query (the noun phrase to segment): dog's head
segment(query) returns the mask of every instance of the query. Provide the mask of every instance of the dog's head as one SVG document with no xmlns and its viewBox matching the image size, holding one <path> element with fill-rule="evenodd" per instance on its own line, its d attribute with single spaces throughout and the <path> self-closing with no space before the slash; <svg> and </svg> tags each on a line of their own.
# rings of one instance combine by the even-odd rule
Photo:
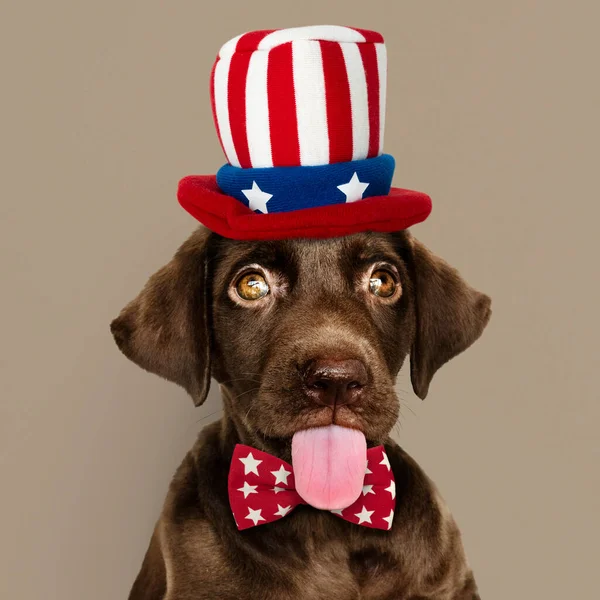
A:
<svg viewBox="0 0 600 600">
<path fill-rule="evenodd" d="M 228 240 L 201 228 L 179 249 L 172 261 L 152 276 L 144 289 L 110 326 L 121 350 L 135 363 L 184 387 L 199 406 L 208 393 L 211 374 L 223 387 L 228 411 L 238 428 L 275 440 L 287 440 L 298 430 L 332 423 L 361 430 L 369 441 L 380 441 L 388 435 L 398 417 L 398 402 L 394 389 L 395 378 L 410 353 L 412 387 L 420 398 L 425 398 L 433 375 L 442 365 L 472 344 L 481 334 L 490 316 L 490 298 L 470 287 L 452 267 L 434 255 L 407 232 L 388 234 L 364 233 L 334 239 L 245 242 Z"/>
</svg>

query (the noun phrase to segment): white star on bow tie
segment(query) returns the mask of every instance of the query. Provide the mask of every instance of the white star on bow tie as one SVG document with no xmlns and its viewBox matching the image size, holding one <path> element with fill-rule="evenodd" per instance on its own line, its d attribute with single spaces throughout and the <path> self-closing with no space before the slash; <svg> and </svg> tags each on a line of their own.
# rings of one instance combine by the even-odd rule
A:
<svg viewBox="0 0 600 600">
<path fill-rule="evenodd" d="M 291 505 L 286 507 L 283 507 L 278 504 L 277 505 L 279 510 L 273 514 L 275 515 L 283 517 L 284 516 L 290 511 L 291 507 Z"/>
<path fill-rule="evenodd" d="M 274 475 L 276 479 L 275 484 L 282 483 L 287 486 L 287 479 L 291 472 L 286 470 L 283 465 L 281 465 L 279 470 L 270 472 Z"/>
<path fill-rule="evenodd" d="M 268 213 L 267 202 L 271 199 L 273 195 L 262 191 L 255 181 L 253 181 L 251 189 L 241 190 L 248 200 L 249 202 L 249 208 L 254 211 L 258 210 L 263 213 Z"/>
<path fill-rule="evenodd" d="M 382 519 L 386 521 L 388 524 L 388 530 L 391 529 L 393 519 L 394 515 L 394 511 L 392 510 L 391 509 L 390 514 L 388 517 L 382 517 Z"/>
<path fill-rule="evenodd" d="M 396 490 L 395 481 L 392 480 L 388 488 L 385 488 L 385 492 L 386 491 L 390 492 L 392 499 L 395 499 L 396 494 Z"/>
<path fill-rule="evenodd" d="M 346 202 L 349 203 L 354 202 L 363 198 L 364 192 L 369 185 L 369 183 L 359 181 L 358 175 L 355 171 L 351 179 L 348 183 L 337 186 L 338 189 L 343 192 L 346 196 Z"/>
<path fill-rule="evenodd" d="M 252 453 L 250 452 L 246 458 L 242 458 L 238 459 L 244 464 L 244 474 L 247 475 L 251 473 L 258 475 L 258 466 L 263 460 L 258 460 L 254 458 Z"/>
<path fill-rule="evenodd" d="M 368 511 L 364 505 L 360 513 L 355 514 L 355 516 L 359 519 L 359 523 L 357 524 L 362 524 L 363 522 L 367 522 L 371 524 L 371 515 L 375 512 L 373 511 Z"/>
<path fill-rule="evenodd" d="M 391 468 L 387 454 L 384 451 L 382 461 L 378 464 L 383 465 L 385 465 L 389 471 Z"/>
<path fill-rule="evenodd" d="M 265 518 L 262 517 L 261 514 L 262 509 L 257 509 L 255 510 L 248 507 L 249 513 L 246 517 L 246 519 L 252 520 L 255 526 L 257 525 L 259 521 L 265 521 Z"/>
<path fill-rule="evenodd" d="M 245 500 L 249 496 L 247 495 L 254 493 L 258 493 L 256 490 L 257 486 L 249 485 L 248 482 L 244 482 L 244 486 L 242 488 L 238 488 L 237 492 L 238 491 L 242 492 L 244 495 Z"/>
</svg>

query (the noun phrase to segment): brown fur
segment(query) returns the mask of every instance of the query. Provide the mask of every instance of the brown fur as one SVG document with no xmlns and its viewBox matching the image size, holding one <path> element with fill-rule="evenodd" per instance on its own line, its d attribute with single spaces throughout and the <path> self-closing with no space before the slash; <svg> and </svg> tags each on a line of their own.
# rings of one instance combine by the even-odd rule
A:
<svg viewBox="0 0 600 600">
<path fill-rule="evenodd" d="M 120 349 L 135 363 L 185 387 L 198 405 L 208 394 L 210 374 L 220 383 L 224 408 L 223 419 L 206 427 L 176 473 L 140 572 L 132 590 L 130 600 L 322 600 L 478 600 L 477 588 L 465 557 L 458 529 L 434 485 L 416 464 L 389 436 L 400 409 L 393 385 L 407 355 L 411 354 L 411 377 L 416 394 L 424 399 L 435 371 L 478 338 L 490 317 L 490 299 L 467 285 L 459 274 L 406 232 L 391 234 L 367 233 L 327 240 L 286 240 L 274 242 L 240 242 L 224 239 L 201 228 L 181 247 L 172 261 L 151 278 L 142 292 L 110 326 Z M 389 532 L 359 527 L 304 505 L 280 521 L 238 532 L 230 511 L 227 493 L 227 473 L 235 443 L 246 443 L 290 461 L 290 441 L 295 430 L 333 423 L 363 430 L 370 446 L 384 443 L 397 482 L 397 504 L 392 528 Z M 359 402 L 335 409 L 313 403 L 302 386 L 301 368 L 309 361 L 320 358 L 361 360 L 369 374 Z M 239 269 L 248 264 L 260 265 L 268 276 L 272 291 L 264 300 L 244 304 L 236 300 L 232 286 Z M 383 261 L 397 271 L 402 293 L 390 299 L 375 298 L 365 287 L 372 265 Z"/>
</svg>

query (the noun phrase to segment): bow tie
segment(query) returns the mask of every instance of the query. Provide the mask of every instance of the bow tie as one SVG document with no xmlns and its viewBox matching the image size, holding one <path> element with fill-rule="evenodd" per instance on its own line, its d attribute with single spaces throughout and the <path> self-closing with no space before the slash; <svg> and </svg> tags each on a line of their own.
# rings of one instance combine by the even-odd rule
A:
<svg viewBox="0 0 600 600">
<path fill-rule="evenodd" d="M 307 504 L 295 489 L 293 469 L 291 465 L 276 457 L 246 445 L 237 444 L 234 450 L 228 478 L 228 490 L 230 504 L 238 530 L 242 530 L 278 520 L 285 516 L 300 504 Z M 329 511 L 335 515 L 349 522 L 372 528 L 387 530 L 391 528 L 394 515 L 395 501 L 395 482 L 388 458 L 383 446 L 367 449 L 367 465 L 362 492 L 354 503 L 343 509 Z"/>
</svg>

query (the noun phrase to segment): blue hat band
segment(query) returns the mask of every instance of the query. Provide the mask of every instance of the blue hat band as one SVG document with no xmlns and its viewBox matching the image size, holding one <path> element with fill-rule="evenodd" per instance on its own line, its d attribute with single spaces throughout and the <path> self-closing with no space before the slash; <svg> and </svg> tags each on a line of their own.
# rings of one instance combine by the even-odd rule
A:
<svg viewBox="0 0 600 600">
<path fill-rule="evenodd" d="M 217 171 L 217 183 L 222 192 L 237 199 L 256 212 L 261 213 L 287 212 L 308 208 L 353 202 L 369 197 L 389 195 L 396 161 L 391 155 L 384 154 L 378 157 L 348 162 L 314 166 L 275 167 L 267 168 L 241 168 L 226 164 Z"/>
</svg>

